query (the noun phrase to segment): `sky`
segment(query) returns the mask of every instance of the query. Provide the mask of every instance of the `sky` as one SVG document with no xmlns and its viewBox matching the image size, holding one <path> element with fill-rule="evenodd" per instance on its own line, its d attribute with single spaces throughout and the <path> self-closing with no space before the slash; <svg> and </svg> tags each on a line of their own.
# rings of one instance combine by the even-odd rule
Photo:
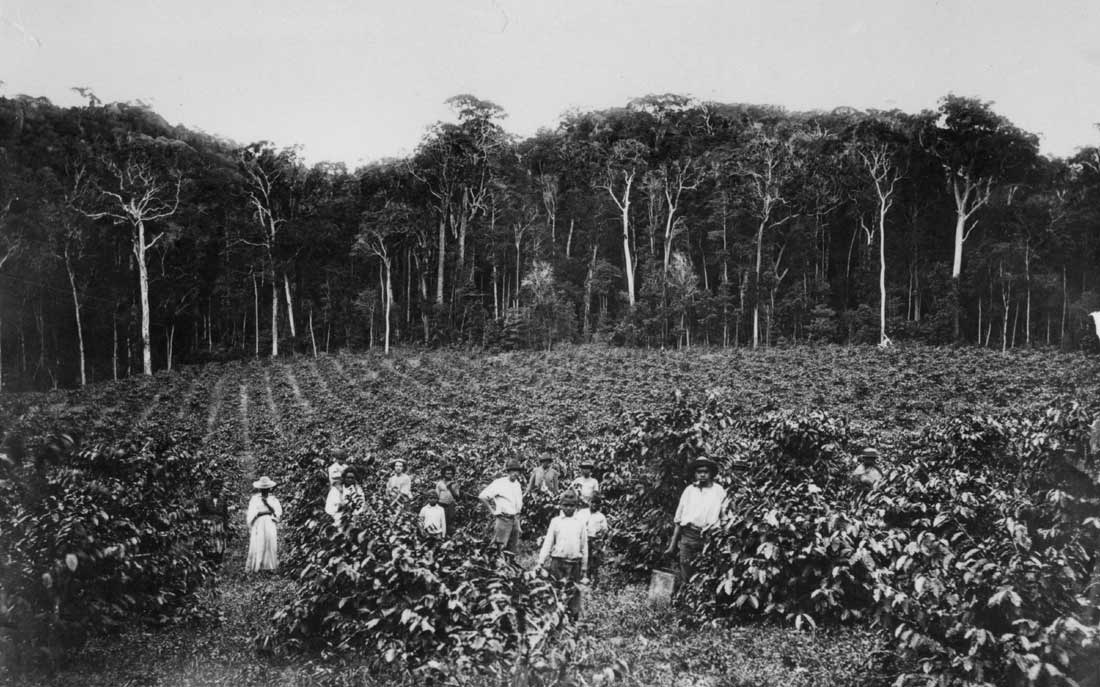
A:
<svg viewBox="0 0 1100 687">
<path fill-rule="evenodd" d="M 431 123 L 452 118 L 444 100 L 464 92 L 495 102 L 508 113 L 505 128 L 522 137 L 556 125 L 563 112 L 623 106 L 635 96 L 671 92 L 713 101 L 774 104 L 797 110 L 849 107 L 921 111 L 948 93 L 981 98 L 1021 128 L 1039 135 L 1042 152 L 1066 157 L 1081 145 L 1100 145 L 1100 2 L 1086 0 L 361 0 L 0 0 L 0 95 L 41 95 L 62 106 L 83 103 L 72 87 L 90 87 L 102 101 L 145 101 L 169 121 L 244 143 L 266 139 L 280 146 L 300 144 L 306 161 L 341 161 L 350 165 L 411 153 Z"/>
</svg>

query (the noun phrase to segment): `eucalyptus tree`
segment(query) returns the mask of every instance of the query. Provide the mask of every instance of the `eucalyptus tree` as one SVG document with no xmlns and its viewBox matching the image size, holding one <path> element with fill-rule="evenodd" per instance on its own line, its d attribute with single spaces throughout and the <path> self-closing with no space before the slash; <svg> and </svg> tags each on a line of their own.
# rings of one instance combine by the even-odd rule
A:
<svg viewBox="0 0 1100 687">
<path fill-rule="evenodd" d="M 962 274 L 964 245 L 976 225 L 975 214 L 989 203 L 996 185 L 1022 178 L 1038 156 L 1038 138 L 1018 128 L 1004 117 L 994 112 L 990 103 L 971 98 L 949 95 L 941 99 L 936 115 L 923 132 L 923 144 L 940 161 L 947 187 L 954 201 L 955 221 L 953 240 L 952 280 L 955 300 L 955 339 L 960 336 L 960 296 L 959 279 Z"/>
<path fill-rule="evenodd" d="M 146 226 L 172 217 L 179 209 L 180 195 L 183 180 L 178 168 L 178 148 L 186 144 L 155 139 L 139 134 L 127 133 L 115 139 L 113 145 L 98 154 L 95 161 L 97 170 L 89 180 L 90 190 L 87 203 L 81 206 L 81 212 L 91 219 L 109 219 L 114 225 L 129 227 L 131 248 L 138 269 L 141 315 L 142 367 L 144 375 L 152 375 L 148 257 L 149 251 L 160 242 L 170 242 L 168 230 L 159 231 L 149 239 Z"/>
</svg>

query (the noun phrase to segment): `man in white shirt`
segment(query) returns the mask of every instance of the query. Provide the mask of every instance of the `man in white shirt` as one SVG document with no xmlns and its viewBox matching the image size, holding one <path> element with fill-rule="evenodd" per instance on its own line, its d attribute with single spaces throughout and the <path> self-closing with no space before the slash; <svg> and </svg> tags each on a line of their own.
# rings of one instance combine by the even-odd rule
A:
<svg viewBox="0 0 1100 687">
<path fill-rule="evenodd" d="M 581 610 L 581 595 L 575 585 L 587 577 L 588 565 L 588 536 L 585 522 L 575 516 L 575 511 L 580 499 L 571 491 L 565 493 L 560 499 L 561 514 L 552 519 L 540 550 L 538 562 L 541 567 L 549 561 L 549 574 L 558 579 L 565 579 L 575 583 L 567 601 L 569 612 L 576 618 Z"/>
<path fill-rule="evenodd" d="M 673 554 L 679 543 L 679 576 L 677 580 L 677 588 L 690 580 L 694 572 L 693 562 L 703 547 L 703 533 L 718 525 L 726 493 L 722 486 L 714 482 L 718 469 L 717 463 L 707 457 L 699 457 L 691 463 L 690 468 L 694 474 L 694 482 L 686 487 L 682 493 L 674 518 L 674 531 L 669 544 L 665 551 L 666 556 Z"/>
<path fill-rule="evenodd" d="M 420 525 L 423 531 L 430 537 L 436 539 L 444 538 L 446 531 L 446 518 L 444 509 L 440 504 L 437 490 L 433 487 L 425 492 L 427 503 L 419 512 Z"/>
<path fill-rule="evenodd" d="M 505 467 L 507 475 L 496 479 L 480 492 L 479 498 L 491 511 L 493 518 L 493 531 L 491 543 L 497 550 L 506 551 L 514 555 L 518 553 L 518 544 L 521 531 L 519 520 L 523 505 L 523 500 L 521 479 L 523 468 L 517 460 L 513 459 L 508 461 Z"/>
<path fill-rule="evenodd" d="M 580 498 L 586 506 L 590 504 L 593 496 L 599 491 L 599 483 L 597 479 L 593 477 L 594 464 L 589 460 L 585 460 L 578 465 L 581 471 L 581 476 L 574 479 L 570 487 L 578 492 Z"/>
</svg>

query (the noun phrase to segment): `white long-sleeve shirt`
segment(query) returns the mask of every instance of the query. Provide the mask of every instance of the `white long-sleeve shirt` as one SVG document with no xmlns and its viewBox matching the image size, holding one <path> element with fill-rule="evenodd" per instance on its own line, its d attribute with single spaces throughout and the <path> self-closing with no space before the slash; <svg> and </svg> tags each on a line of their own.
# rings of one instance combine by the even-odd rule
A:
<svg viewBox="0 0 1100 687">
<path fill-rule="evenodd" d="M 344 501 L 343 490 L 342 486 L 331 486 L 326 499 L 325 512 L 336 520 L 338 512 Z"/>
<path fill-rule="evenodd" d="M 587 519 L 586 528 L 587 534 L 590 540 L 605 537 L 609 531 L 609 524 L 603 512 L 591 513 Z"/>
<path fill-rule="evenodd" d="M 522 487 L 519 481 L 513 481 L 507 476 L 496 479 L 480 492 L 479 496 L 480 500 L 492 500 L 494 504 L 493 515 L 517 515 L 522 512 L 523 502 Z"/>
<path fill-rule="evenodd" d="M 412 499 L 412 484 L 411 477 L 408 473 L 394 474 L 387 480 L 386 489 L 386 493 L 391 496 L 402 496 L 408 499 Z"/>
<path fill-rule="evenodd" d="M 446 530 L 445 512 L 441 505 L 428 505 L 424 506 L 419 512 L 420 524 L 427 533 L 443 536 Z"/>
<path fill-rule="evenodd" d="M 559 515 L 552 519 L 542 545 L 539 556 L 539 565 L 543 565 L 548 558 L 580 559 L 582 569 L 587 571 L 588 559 L 588 538 L 585 522 L 575 516 Z"/>
<path fill-rule="evenodd" d="M 725 488 L 716 483 L 712 483 L 709 487 L 701 488 L 693 484 L 686 487 L 681 496 L 674 518 L 674 523 L 681 526 L 690 525 L 703 529 L 719 524 L 722 506 L 726 496 Z"/>
<path fill-rule="evenodd" d="M 586 503 L 590 503 L 594 494 L 599 491 L 599 483 L 597 479 L 593 477 L 578 477 L 572 481 L 570 486 L 577 488 L 580 498 Z"/>
</svg>

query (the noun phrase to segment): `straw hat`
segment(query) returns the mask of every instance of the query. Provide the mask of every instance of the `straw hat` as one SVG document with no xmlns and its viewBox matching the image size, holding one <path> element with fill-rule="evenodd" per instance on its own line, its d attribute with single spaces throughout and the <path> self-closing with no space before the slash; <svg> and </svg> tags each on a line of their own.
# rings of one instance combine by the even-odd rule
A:
<svg viewBox="0 0 1100 687">
<path fill-rule="evenodd" d="M 262 476 L 259 480 L 254 481 L 252 485 L 254 489 L 264 490 L 265 489 L 270 489 L 276 486 L 276 483 L 266 476 Z"/>
</svg>

